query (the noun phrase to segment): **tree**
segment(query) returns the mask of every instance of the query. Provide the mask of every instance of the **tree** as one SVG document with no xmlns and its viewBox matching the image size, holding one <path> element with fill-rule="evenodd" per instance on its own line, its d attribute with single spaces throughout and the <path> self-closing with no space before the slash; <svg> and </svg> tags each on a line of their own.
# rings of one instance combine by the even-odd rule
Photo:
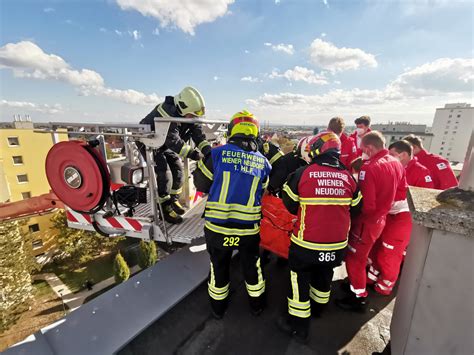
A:
<svg viewBox="0 0 474 355">
<path fill-rule="evenodd" d="M 118 252 L 114 260 L 114 264 L 113 266 L 115 282 L 117 283 L 121 283 L 127 280 L 130 276 L 130 270 L 125 260 L 121 254 L 119 253 Z"/>
<path fill-rule="evenodd" d="M 106 251 L 110 251 L 116 247 L 119 241 L 123 240 L 123 238 L 110 238 L 104 237 L 95 232 L 75 229 L 68 227 L 65 211 L 60 210 L 50 219 L 58 233 L 56 240 L 58 252 L 55 259 L 66 260 L 76 267 L 83 263 L 92 260 L 102 252 Z"/>
<path fill-rule="evenodd" d="M 32 293 L 31 279 L 28 268 L 28 256 L 25 254 L 24 241 L 17 221 L 5 221 L 0 224 L 0 333 L 8 329 L 11 325 L 15 323 L 21 313 L 28 308 Z"/>
<path fill-rule="evenodd" d="M 35 256 L 33 252 L 33 237 L 31 233 L 24 229 L 27 224 L 27 219 L 18 221 L 18 226 L 23 239 L 23 247 L 26 258 L 25 265 L 30 275 L 40 270 L 41 266 L 37 261 Z"/>
<path fill-rule="evenodd" d="M 157 252 L 155 243 L 153 241 L 147 242 L 141 240 L 139 246 L 139 248 L 138 263 L 141 269 L 144 269 L 150 267 L 156 263 L 157 259 Z"/>
</svg>

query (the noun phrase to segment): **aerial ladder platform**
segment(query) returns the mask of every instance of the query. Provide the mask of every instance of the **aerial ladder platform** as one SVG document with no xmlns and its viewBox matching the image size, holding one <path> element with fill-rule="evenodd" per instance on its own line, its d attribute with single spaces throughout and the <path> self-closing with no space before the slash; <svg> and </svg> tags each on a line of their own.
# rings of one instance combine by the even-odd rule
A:
<svg viewBox="0 0 474 355">
<path fill-rule="evenodd" d="M 157 182 L 153 152 L 164 145 L 171 122 L 191 124 L 190 119 L 168 117 L 155 119 L 155 132 L 146 124 L 49 122 L 45 127 L 34 132 L 51 134 L 54 143 L 46 159 L 46 173 L 52 189 L 65 206 L 68 226 L 72 228 L 97 232 L 106 237 L 128 237 L 171 243 L 190 243 L 203 235 L 203 221 L 201 217 L 205 206 L 205 197 L 197 195 L 193 186 L 191 173 L 196 167 L 195 162 L 184 158 L 184 187 L 179 199 L 187 210 L 183 218 L 183 223 L 173 225 L 161 220 L 162 208 L 158 201 Z M 123 140 L 125 155 L 118 158 L 107 159 L 106 136 L 113 136 Z M 205 125 L 206 131 L 216 136 L 222 135 L 227 122 L 202 118 L 192 120 L 193 124 Z M 59 133 L 66 133 L 79 139 L 60 142 L 57 138 Z"/>
</svg>

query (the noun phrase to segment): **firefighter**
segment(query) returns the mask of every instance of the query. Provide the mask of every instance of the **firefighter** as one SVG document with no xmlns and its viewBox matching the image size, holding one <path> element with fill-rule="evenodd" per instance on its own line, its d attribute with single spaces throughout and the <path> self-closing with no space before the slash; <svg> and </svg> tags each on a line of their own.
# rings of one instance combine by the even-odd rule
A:
<svg viewBox="0 0 474 355">
<path fill-rule="evenodd" d="M 183 179 L 183 168 L 182 159 L 188 158 L 196 161 L 201 159 L 203 155 L 208 155 L 212 149 L 208 143 L 200 125 L 194 124 L 192 119 L 205 115 L 205 102 L 199 91 L 192 87 L 185 87 L 177 96 L 166 96 L 164 102 L 156 106 L 145 118 L 140 121 L 141 124 L 150 124 L 153 131 L 155 130 L 154 119 L 160 117 L 180 117 L 189 118 L 189 123 L 181 123 L 171 122 L 169 127 L 164 145 L 154 151 L 155 171 L 157 175 L 158 201 L 162 206 L 164 214 L 164 219 L 168 222 L 176 224 L 183 221 L 181 215 L 186 212 L 179 202 L 179 195 L 182 191 Z M 173 181 L 170 190 L 167 173 L 169 165 Z M 186 143 L 189 139 L 193 140 L 197 148 L 193 149 Z M 143 144 L 138 143 L 141 153 L 145 155 Z"/>
<path fill-rule="evenodd" d="M 324 131 L 311 138 L 307 146 L 312 160 L 308 166 L 302 167 L 291 174 L 283 188 L 283 201 L 289 212 L 298 216 L 292 235 L 288 261 L 290 269 L 288 299 L 288 315 L 278 320 L 280 329 L 291 335 L 298 341 L 304 342 L 308 335 L 310 315 L 320 315 L 329 300 L 334 267 L 341 264 L 347 244 L 351 215 L 359 213 L 362 203 L 362 196 L 353 177 L 339 161 L 341 143 L 336 133 Z"/>
<path fill-rule="evenodd" d="M 258 151 L 269 161 L 272 166 L 272 168 L 275 167 L 283 156 L 284 155 L 279 146 L 275 144 L 269 139 L 259 136 L 257 139 L 258 147 Z"/>
<path fill-rule="evenodd" d="M 438 155 L 428 152 L 424 149 L 422 141 L 420 137 L 414 135 L 410 135 L 403 138 L 411 144 L 413 148 L 413 152 L 419 163 L 426 167 L 430 172 L 431 177 L 432 177 L 435 189 L 444 190 L 449 188 L 458 186 L 458 182 L 454 173 L 449 163 L 449 161 Z"/>
<path fill-rule="evenodd" d="M 383 295 L 389 295 L 398 278 L 401 264 L 403 260 L 404 254 L 410 240 L 412 225 L 412 221 L 411 216 L 406 198 L 405 199 L 394 202 L 391 209 L 388 213 L 385 226 L 380 238 L 377 242 L 372 251 L 369 261 L 370 266 L 367 274 L 369 284 L 374 284 L 375 291 Z M 433 183 L 430 175 L 428 169 L 422 166 L 413 155 L 413 150 L 411 145 L 406 141 L 401 140 L 393 143 L 389 146 L 389 153 L 400 161 L 404 167 L 406 172 L 406 177 L 408 185 L 426 188 L 433 188 Z"/>
<path fill-rule="evenodd" d="M 368 294 L 366 289 L 367 277 L 366 268 L 368 261 L 368 256 L 374 244 L 380 236 L 385 225 L 386 217 L 395 199 L 401 200 L 406 198 L 406 181 L 404 168 L 397 158 L 392 157 L 384 146 L 384 138 L 380 132 L 374 131 L 364 135 L 361 142 L 361 149 L 369 158 L 363 165 L 358 176 L 359 186 L 364 197 L 362 212 L 357 218 L 353 219 L 349 236 L 348 252 L 346 258 L 346 266 L 350 284 L 347 297 L 335 301 L 344 310 L 365 311 L 367 304 L 366 298 Z"/>
<path fill-rule="evenodd" d="M 371 132 L 370 126 L 371 122 L 371 118 L 369 116 L 365 115 L 355 119 L 356 130 L 352 133 L 350 137 L 353 139 L 357 149 L 357 156 L 362 156 L 363 152 L 361 148 L 361 141 L 363 136 L 369 132 Z"/>
<path fill-rule="evenodd" d="M 335 117 L 330 120 L 328 125 L 327 130 L 335 133 L 339 136 L 341 143 L 341 147 L 340 160 L 343 165 L 350 171 L 352 171 L 352 165 L 356 160 L 358 158 L 356 146 L 352 137 L 348 136 L 344 133 L 345 123 L 342 117 Z"/>
<path fill-rule="evenodd" d="M 257 140 L 259 127 L 258 121 L 250 112 L 242 111 L 233 116 L 228 127 L 228 143 L 215 149 L 203 160 L 198 162 L 198 167 L 194 173 L 194 182 L 198 190 L 209 194 L 204 213 L 205 223 L 204 232 L 211 263 L 208 284 L 212 315 L 217 319 L 222 318 L 228 306 L 229 286 L 229 270 L 233 251 L 238 248 L 252 314 L 259 315 L 265 307 L 265 281 L 262 271 L 259 255 L 261 207 L 262 194 L 268 183 L 271 166 L 267 159 L 258 150 Z"/>
<path fill-rule="evenodd" d="M 284 155 L 278 162 L 278 164 L 272 166 L 272 170 L 270 176 L 268 191 L 275 196 L 280 196 L 281 190 L 289 175 L 301 167 L 307 165 L 310 160 L 308 154 L 305 150 L 309 140 L 313 136 L 309 136 L 301 139 L 292 151 Z"/>
</svg>

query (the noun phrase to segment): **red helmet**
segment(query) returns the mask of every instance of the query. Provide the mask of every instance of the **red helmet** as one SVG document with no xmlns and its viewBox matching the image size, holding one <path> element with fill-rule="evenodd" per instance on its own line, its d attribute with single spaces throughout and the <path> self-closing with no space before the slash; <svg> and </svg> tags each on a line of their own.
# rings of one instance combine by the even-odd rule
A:
<svg viewBox="0 0 474 355">
<path fill-rule="evenodd" d="M 331 152 L 334 152 L 340 154 L 341 147 L 341 143 L 339 137 L 333 132 L 327 131 L 323 131 L 312 137 L 309 141 L 306 147 L 306 150 L 311 158 L 324 154 Z"/>
</svg>

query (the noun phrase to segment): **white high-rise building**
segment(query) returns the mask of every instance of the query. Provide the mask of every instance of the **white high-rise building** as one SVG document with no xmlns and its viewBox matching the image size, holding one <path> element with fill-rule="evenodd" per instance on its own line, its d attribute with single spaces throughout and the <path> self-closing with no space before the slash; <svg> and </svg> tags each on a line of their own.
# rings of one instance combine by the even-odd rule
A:
<svg viewBox="0 0 474 355">
<path fill-rule="evenodd" d="M 474 109 L 471 104 L 463 103 L 455 103 L 453 104 L 446 104 L 444 108 L 438 108 L 435 113 L 432 130 L 433 137 L 430 152 L 441 155 L 452 162 L 463 162 L 465 157 L 466 152 L 474 125 Z"/>
</svg>

